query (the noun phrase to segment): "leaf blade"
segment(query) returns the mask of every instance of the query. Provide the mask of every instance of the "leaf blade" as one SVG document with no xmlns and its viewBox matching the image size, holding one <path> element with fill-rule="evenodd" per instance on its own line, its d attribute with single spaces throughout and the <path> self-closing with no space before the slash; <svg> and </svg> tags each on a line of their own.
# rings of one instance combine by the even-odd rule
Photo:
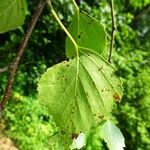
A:
<svg viewBox="0 0 150 150">
<path fill-rule="evenodd" d="M 77 75 L 77 58 L 72 59 L 68 62 L 63 62 L 54 66 L 49 69 L 44 74 L 40 80 L 38 88 L 39 94 L 39 99 L 40 103 L 45 105 L 49 110 L 50 114 L 53 115 L 57 125 L 59 126 L 63 134 L 63 140 L 68 143 L 63 144 L 68 148 L 71 143 L 72 135 L 79 135 L 79 133 L 88 131 L 92 126 L 95 126 L 102 121 L 103 117 L 107 117 L 110 113 L 114 102 L 113 97 L 113 93 L 117 92 L 120 97 L 122 96 L 121 88 L 117 89 L 117 85 L 109 85 L 108 80 L 112 80 L 109 82 L 116 82 L 120 85 L 120 80 L 115 77 L 106 80 L 101 70 L 98 70 L 103 63 L 105 69 L 103 69 L 104 73 L 108 76 L 112 73 L 114 73 L 114 68 L 98 54 L 82 49 L 79 51 L 84 53 L 82 55 L 80 52 L 79 59 L 79 72 Z M 98 65 L 94 63 L 93 59 L 97 60 Z M 109 91 L 104 89 L 106 85 Z M 84 51 L 88 52 L 88 54 L 85 54 Z M 76 85 L 77 81 L 77 88 L 75 91 Z M 115 90 L 110 86 L 114 86 Z M 78 76 L 76 81 L 76 75 Z"/>
<path fill-rule="evenodd" d="M 0 26 L 0 33 L 2 33 L 6 32 L 10 30 L 12 30 L 22 25 L 24 23 L 26 8 L 27 10 L 27 5 L 25 0 L 4 0 L 6 1 L 0 0 L 0 19 L 1 17 Z"/>
<path fill-rule="evenodd" d="M 105 48 L 106 44 L 106 33 L 103 26 L 100 23 L 100 22 L 91 16 L 82 11 L 83 12 L 76 12 L 72 21 L 70 25 L 69 30 L 70 33 L 80 48 L 81 47 L 87 48 L 91 49 L 99 54 L 103 54 L 102 53 Z M 66 40 L 66 54 L 68 58 L 71 58 L 76 56 L 75 49 L 74 45 L 72 43 L 68 37 Z"/>
</svg>

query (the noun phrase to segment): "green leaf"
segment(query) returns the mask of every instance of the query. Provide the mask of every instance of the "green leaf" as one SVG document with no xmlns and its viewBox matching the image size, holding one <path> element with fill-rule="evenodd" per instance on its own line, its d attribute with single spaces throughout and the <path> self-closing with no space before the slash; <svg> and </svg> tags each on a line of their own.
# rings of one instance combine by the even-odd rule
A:
<svg viewBox="0 0 150 150">
<path fill-rule="evenodd" d="M 102 128 L 101 133 L 104 140 L 107 144 L 110 150 L 123 150 L 123 147 L 125 147 L 125 141 L 123 136 L 119 128 L 108 120 L 108 121 L 105 122 Z"/>
<path fill-rule="evenodd" d="M 101 122 L 103 118 L 109 116 L 112 109 L 113 104 L 114 100 L 114 92 L 121 100 L 122 94 L 122 88 L 120 80 L 114 75 L 115 69 L 105 60 L 99 55 L 92 50 L 84 49 L 79 49 L 80 53 L 79 57 L 80 58 L 76 57 L 68 62 L 65 61 L 59 64 L 55 65 L 47 70 L 47 72 L 43 74 L 39 82 L 38 88 L 39 94 L 39 100 L 41 104 L 48 108 L 51 115 L 53 115 L 54 119 L 56 123 L 60 128 L 64 141 L 65 146 L 68 148 L 71 143 L 71 140 L 78 136 L 80 132 L 85 132 L 93 126 L 97 126 L 97 123 Z"/>
<path fill-rule="evenodd" d="M 93 50 L 99 54 L 103 54 L 102 53 L 105 48 L 106 44 L 106 33 L 103 26 L 100 23 L 100 22 L 91 16 L 82 11 L 83 12 L 79 12 L 77 11 L 70 25 L 69 30 L 70 33 L 76 42 L 79 47 L 83 47 L 88 48 Z M 72 57 L 76 56 L 76 53 L 74 45 L 72 43 L 68 37 L 67 36 L 66 45 L 66 54 L 68 58 L 72 58 Z"/>
<path fill-rule="evenodd" d="M 12 30 L 20 26 L 24 23 L 25 16 L 25 12 L 27 8 L 26 1 L 24 0 L 0 0 L 0 33 L 6 32 L 10 30 Z"/>
</svg>

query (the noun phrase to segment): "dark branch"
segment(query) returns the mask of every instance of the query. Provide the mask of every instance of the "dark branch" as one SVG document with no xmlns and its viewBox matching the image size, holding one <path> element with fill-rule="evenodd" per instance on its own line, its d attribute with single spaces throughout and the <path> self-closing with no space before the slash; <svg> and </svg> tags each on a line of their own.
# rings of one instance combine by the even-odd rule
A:
<svg viewBox="0 0 150 150">
<path fill-rule="evenodd" d="M 110 0 L 111 14 L 112 26 L 111 37 L 111 41 L 109 54 L 108 61 L 109 62 L 111 63 L 112 51 L 114 42 L 115 32 L 116 28 L 115 21 L 114 9 L 114 5 L 113 0 Z"/>
<path fill-rule="evenodd" d="M 10 73 L 6 87 L 4 93 L 3 97 L 0 103 L 0 111 L 2 111 L 7 103 L 7 101 L 8 101 L 12 91 L 12 87 L 14 82 L 15 77 L 18 67 L 19 63 L 21 59 L 25 49 L 28 43 L 28 41 L 34 28 L 41 13 L 46 3 L 46 1 L 44 0 L 40 0 L 38 6 L 36 8 L 34 15 L 33 15 L 30 23 L 27 29 L 26 33 L 23 38 L 20 44 L 20 47 L 19 47 L 17 55 L 13 62 L 13 63 L 10 68 Z"/>
</svg>

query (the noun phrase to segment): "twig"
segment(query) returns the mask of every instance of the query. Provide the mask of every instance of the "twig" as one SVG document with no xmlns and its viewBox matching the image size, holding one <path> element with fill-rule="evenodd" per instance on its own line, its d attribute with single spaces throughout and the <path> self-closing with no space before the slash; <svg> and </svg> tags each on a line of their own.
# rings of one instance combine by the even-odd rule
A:
<svg viewBox="0 0 150 150">
<path fill-rule="evenodd" d="M 19 47 L 17 55 L 13 62 L 13 63 L 10 68 L 10 73 L 6 87 L 4 93 L 3 97 L 0 103 L 0 111 L 2 111 L 7 103 L 7 101 L 8 101 L 12 91 L 12 87 L 14 82 L 15 77 L 18 67 L 19 63 L 21 59 L 25 49 L 28 43 L 28 41 L 35 26 L 40 15 L 41 14 L 44 7 L 46 3 L 46 0 L 40 0 L 38 6 L 36 8 L 35 12 L 32 17 L 31 21 L 27 29 L 26 33 L 23 38 L 20 44 L 20 47 Z"/>
<path fill-rule="evenodd" d="M 115 32 L 116 28 L 115 21 L 114 9 L 114 5 L 113 0 L 110 0 L 111 14 L 112 26 L 111 37 L 111 41 L 109 54 L 108 61 L 109 62 L 111 63 L 112 51 L 114 42 Z"/>
<path fill-rule="evenodd" d="M 6 72 L 8 70 L 9 66 L 5 66 L 7 67 L 0 68 L 0 73 Z"/>
<path fill-rule="evenodd" d="M 0 68 L 0 73 L 1 73 L 11 70 L 9 69 L 13 66 L 13 62 L 12 61 L 9 65 L 2 68 Z"/>
</svg>

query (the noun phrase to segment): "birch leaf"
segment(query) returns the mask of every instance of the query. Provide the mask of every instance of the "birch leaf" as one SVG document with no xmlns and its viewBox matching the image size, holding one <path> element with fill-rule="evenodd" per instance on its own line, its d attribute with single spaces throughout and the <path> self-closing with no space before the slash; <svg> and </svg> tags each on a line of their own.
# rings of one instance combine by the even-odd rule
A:
<svg viewBox="0 0 150 150">
<path fill-rule="evenodd" d="M 73 139 L 78 136 L 81 132 L 85 132 L 102 121 L 103 117 L 108 116 L 112 110 L 112 108 L 114 101 L 114 93 L 116 93 L 121 100 L 122 94 L 122 88 L 120 80 L 114 75 L 115 68 L 113 67 L 105 60 L 98 54 L 91 50 L 83 49 L 79 49 L 80 53 L 79 57 L 80 58 L 76 57 L 67 62 L 65 61 L 54 66 L 48 69 L 42 76 L 39 82 L 38 88 L 39 94 L 38 93 L 39 102 L 48 108 L 49 112 L 53 116 L 56 123 L 59 127 L 61 131 L 63 138 L 63 142 L 66 149 L 68 149 Z"/>
<path fill-rule="evenodd" d="M 83 47 L 91 49 L 99 54 L 103 54 L 102 53 L 105 48 L 106 44 L 106 33 L 103 26 L 102 26 L 100 22 L 91 16 L 86 13 L 82 11 L 78 11 L 80 12 L 76 12 L 72 21 L 69 28 L 69 31 L 72 36 L 76 42 L 79 47 Z M 68 37 L 67 36 L 66 45 L 66 54 L 68 58 L 71 58 L 76 56 L 75 48 L 74 46 Z"/>
</svg>

